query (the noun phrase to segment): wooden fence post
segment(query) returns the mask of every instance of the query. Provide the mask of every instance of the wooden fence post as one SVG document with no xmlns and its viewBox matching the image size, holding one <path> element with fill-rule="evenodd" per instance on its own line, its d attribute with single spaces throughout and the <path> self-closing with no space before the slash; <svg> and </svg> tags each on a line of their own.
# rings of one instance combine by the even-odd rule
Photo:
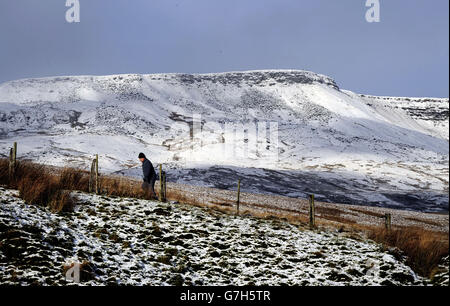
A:
<svg viewBox="0 0 450 306">
<path fill-rule="evenodd" d="M 9 180 L 11 180 L 14 178 L 15 174 L 16 165 L 17 153 L 17 142 L 14 142 L 13 147 L 14 148 L 10 148 L 9 161 Z"/>
<path fill-rule="evenodd" d="M 237 197 L 236 208 L 237 206 L 237 215 L 239 215 L 240 203 L 240 189 L 241 181 L 242 180 L 238 179 Z"/>
<path fill-rule="evenodd" d="M 95 180 L 96 194 L 100 193 L 99 192 L 99 181 L 98 177 L 99 179 L 98 172 L 98 160 L 99 162 L 98 154 L 96 154 L 95 163 Z"/>
<path fill-rule="evenodd" d="M 386 213 L 385 216 L 385 227 L 388 232 L 391 231 L 391 215 L 390 213 Z"/>
<path fill-rule="evenodd" d="M 13 164 L 15 168 L 17 156 L 17 142 L 14 142 L 13 149 Z M 14 168 L 13 172 L 15 170 Z"/>
<path fill-rule="evenodd" d="M 93 159 L 91 163 L 91 166 L 89 180 L 89 193 L 91 193 L 93 192 L 94 180 L 95 167 L 96 159 Z"/>
<path fill-rule="evenodd" d="M 9 159 L 9 173 L 8 171 L 9 177 L 9 181 L 13 180 L 12 179 L 12 175 L 13 163 L 13 148 L 10 148 Z"/>
<path fill-rule="evenodd" d="M 314 194 L 310 194 L 309 197 L 309 224 L 310 228 L 314 228 L 315 226 L 315 207 L 314 198 Z"/>
</svg>

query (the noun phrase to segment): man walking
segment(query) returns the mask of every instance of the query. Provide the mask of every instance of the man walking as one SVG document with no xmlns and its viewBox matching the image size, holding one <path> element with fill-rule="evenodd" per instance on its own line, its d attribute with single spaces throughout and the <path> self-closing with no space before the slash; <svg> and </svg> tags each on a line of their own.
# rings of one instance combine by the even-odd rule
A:
<svg viewBox="0 0 450 306">
<path fill-rule="evenodd" d="M 155 183 L 156 179 L 156 173 L 152 164 L 146 157 L 144 153 L 139 153 L 138 159 L 142 162 L 143 177 L 143 181 L 142 188 L 147 195 L 148 192 L 150 188 L 152 198 L 156 198 L 156 194 L 154 188 Z"/>
</svg>

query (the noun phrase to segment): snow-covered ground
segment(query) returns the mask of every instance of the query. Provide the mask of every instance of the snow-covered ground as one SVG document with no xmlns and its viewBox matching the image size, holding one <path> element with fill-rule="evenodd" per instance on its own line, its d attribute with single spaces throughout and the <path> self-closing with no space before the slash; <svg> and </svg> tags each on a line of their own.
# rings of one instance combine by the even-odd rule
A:
<svg viewBox="0 0 450 306">
<path fill-rule="evenodd" d="M 243 179 L 243 191 L 304 197 L 308 193 L 315 193 L 318 200 L 329 202 L 382 206 L 423 211 L 448 211 L 448 138 L 449 99 L 376 97 L 363 95 L 340 89 L 332 78 L 310 72 L 290 70 L 268 70 L 195 75 L 179 74 L 130 75 L 61 77 L 21 80 L 0 84 L 0 155 L 6 155 L 13 141 L 19 142 L 19 156 L 58 166 L 67 165 L 88 168 L 94 154 L 100 153 L 100 171 L 140 176 L 137 154 L 144 151 L 155 164 L 163 163 L 168 170 L 168 181 L 222 188 L 234 188 L 238 177 Z M 247 124 L 235 134 L 230 127 Z M 267 136 L 270 123 L 278 125 Z"/>
<path fill-rule="evenodd" d="M 51 213 L 45 208 L 25 204 L 17 196 L 17 191 L 0 188 L 0 285 L 20 284 L 63 285 L 69 284 L 63 273 L 63 266 L 79 262 L 85 262 L 82 285 L 105 285 L 120 284 L 143 285 L 249 285 L 428 285 L 429 281 L 419 277 L 405 264 L 403 259 L 388 252 L 373 242 L 349 238 L 344 233 L 313 231 L 276 220 L 267 220 L 224 214 L 195 207 L 124 198 L 111 198 L 75 192 L 79 204 L 74 212 L 61 215 Z"/>
</svg>

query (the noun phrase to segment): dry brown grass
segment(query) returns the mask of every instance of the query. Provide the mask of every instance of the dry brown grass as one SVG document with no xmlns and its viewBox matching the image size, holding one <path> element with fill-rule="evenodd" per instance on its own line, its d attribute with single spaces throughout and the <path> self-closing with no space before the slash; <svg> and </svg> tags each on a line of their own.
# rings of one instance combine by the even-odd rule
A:
<svg viewBox="0 0 450 306">
<path fill-rule="evenodd" d="M 408 264 L 417 272 L 423 276 L 431 277 L 434 269 L 438 266 L 442 258 L 449 254 L 449 242 L 447 234 L 440 232 L 435 232 L 423 229 L 424 228 L 399 227 L 388 231 L 382 227 L 370 229 L 368 238 L 383 244 L 400 249 L 408 257 L 407 260 Z"/>
<path fill-rule="evenodd" d="M 8 173 L 9 162 L 7 159 L 3 158 L 1 159 L 0 160 L 0 184 L 3 185 L 7 185 L 9 184 Z"/>
<path fill-rule="evenodd" d="M 72 198 L 69 190 L 57 190 L 59 191 L 55 192 L 51 198 L 48 203 L 48 206 L 52 211 L 57 212 L 69 212 L 73 211 L 74 208 L 76 203 L 75 202 L 73 198 Z"/>
<path fill-rule="evenodd" d="M 89 173 L 86 171 L 84 171 L 77 169 L 65 167 L 59 174 L 59 183 L 62 188 L 68 190 L 73 190 L 88 191 L 89 177 Z"/>
<path fill-rule="evenodd" d="M 55 178 L 45 176 L 35 177 L 27 175 L 18 180 L 18 188 L 20 197 L 28 204 L 32 204 L 44 206 L 47 205 L 59 189 L 58 183 Z"/>
<path fill-rule="evenodd" d="M 0 160 L 0 182 L 11 188 L 19 189 L 19 195 L 26 203 L 43 206 L 48 206 L 53 212 L 64 212 L 71 211 L 74 206 L 74 202 L 67 187 L 73 187 L 72 185 L 66 186 L 58 175 L 50 172 L 48 168 L 42 165 L 24 161 L 17 162 L 15 170 L 15 174 L 13 178 L 9 178 L 9 162 L 4 160 Z"/>
<path fill-rule="evenodd" d="M 153 194 L 149 191 L 145 192 L 142 188 L 142 182 L 132 179 L 122 177 L 114 176 L 100 176 L 99 182 L 100 188 L 100 193 L 109 196 L 129 197 L 132 198 L 147 199 L 149 200 L 158 198 L 158 194 Z M 157 192 L 156 187 L 155 188 L 155 192 Z"/>
</svg>

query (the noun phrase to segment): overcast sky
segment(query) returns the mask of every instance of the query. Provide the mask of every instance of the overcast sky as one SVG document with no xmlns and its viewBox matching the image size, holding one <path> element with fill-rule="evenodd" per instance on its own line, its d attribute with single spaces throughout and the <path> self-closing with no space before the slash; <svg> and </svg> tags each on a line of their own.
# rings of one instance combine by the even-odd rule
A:
<svg viewBox="0 0 450 306">
<path fill-rule="evenodd" d="M 61 75 L 176 72 L 197 73 L 260 69 L 304 69 L 332 76 L 342 88 L 362 93 L 380 95 L 449 97 L 449 0 L 381 0 L 381 23 L 367 23 L 365 19 L 365 0 L 138 0 L 81 0 L 81 22 L 69 24 L 65 19 L 65 0 L 0 0 L 0 82 L 22 78 Z"/>
</svg>

